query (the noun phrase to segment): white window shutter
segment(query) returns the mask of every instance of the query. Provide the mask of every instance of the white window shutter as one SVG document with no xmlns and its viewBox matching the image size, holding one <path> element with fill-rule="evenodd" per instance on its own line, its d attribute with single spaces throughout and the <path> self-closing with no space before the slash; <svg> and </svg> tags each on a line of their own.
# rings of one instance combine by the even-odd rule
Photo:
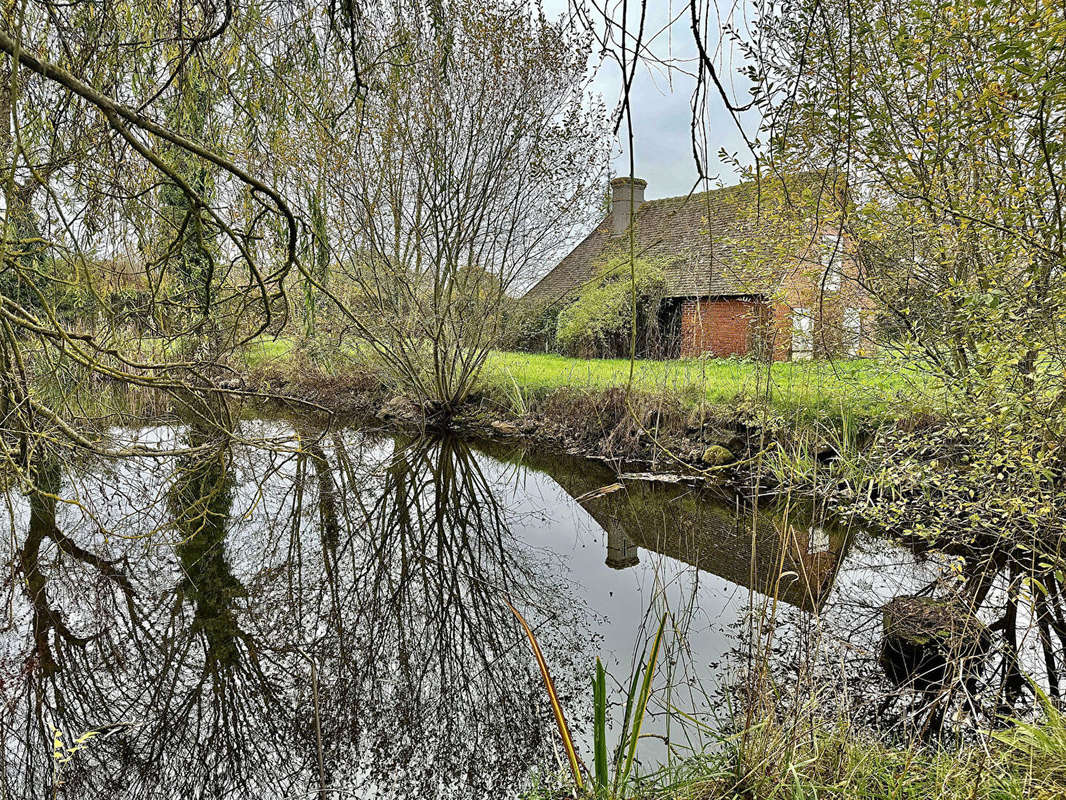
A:
<svg viewBox="0 0 1066 800">
<path fill-rule="evenodd" d="M 792 360 L 810 360 L 813 356 L 813 319 L 808 308 L 795 308 L 792 314 Z"/>
</svg>

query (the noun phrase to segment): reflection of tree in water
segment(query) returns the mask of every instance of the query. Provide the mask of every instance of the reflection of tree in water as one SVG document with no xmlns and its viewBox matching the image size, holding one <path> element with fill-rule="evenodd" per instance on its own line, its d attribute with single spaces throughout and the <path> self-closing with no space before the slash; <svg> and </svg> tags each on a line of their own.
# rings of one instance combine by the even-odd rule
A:
<svg viewBox="0 0 1066 800">
<path fill-rule="evenodd" d="M 14 539 L 13 574 L 20 582 L 28 605 L 28 613 L 17 615 L 12 594 L 10 625 L 27 628 L 29 646 L 5 648 L 0 676 L 4 702 L 0 723 L 5 749 L 3 781 L 6 796 L 53 796 L 52 725 L 83 718 L 84 697 L 95 689 L 94 676 L 88 671 L 82 684 L 68 691 L 62 677 L 72 672 L 85 671 L 95 662 L 99 635 L 86 635 L 67 619 L 58 596 L 70 596 L 69 585 L 51 586 L 52 566 L 63 565 L 82 573 L 85 587 L 95 592 L 102 606 L 123 602 L 132 615 L 133 590 L 119 563 L 94 553 L 65 534 L 57 523 L 57 507 L 61 493 L 61 460 L 52 452 L 35 461 L 27 493 L 28 523 L 21 542 Z M 69 782 L 75 788 L 80 784 L 75 775 Z"/>
<path fill-rule="evenodd" d="M 177 551 L 185 578 L 181 584 L 181 593 L 195 608 L 192 630 L 204 636 L 207 660 L 223 671 L 236 666 L 239 657 L 238 646 L 239 630 L 234 602 L 245 593 L 240 582 L 232 573 L 226 559 L 224 543 L 230 516 L 234 490 L 229 449 L 224 439 L 220 439 L 214 450 L 207 455 L 186 456 L 179 459 L 178 473 L 170 492 L 170 506 L 175 526 L 181 538 Z M 207 440 L 206 432 L 191 430 L 189 437 L 191 446 L 203 445 Z"/>
<path fill-rule="evenodd" d="M 1066 619 L 1063 594 L 1051 565 L 1059 561 L 1057 555 L 1009 552 L 995 548 L 983 551 L 968 549 L 957 557 L 955 578 L 928 584 L 918 594 L 936 598 L 955 607 L 963 622 L 955 624 L 965 638 L 949 672 L 950 679 L 937 686 L 923 688 L 920 709 L 925 715 L 922 723 L 935 732 L 941 729 L 948 714 L 955 709 L 989 723 L 1025 710 L 1033 701 L 1033 681 L 1054 698 L 1061 697 L 1061 674 L 1066 665 Z M 984 622 L 965 624 L 975 617 Z"/>
<path fill-rule="evenodd" d="M 524 640 L 503 600 L 507 596 L 541 618 L 553 612 L 552 592 L 522 559 L 494 487 L 466 446 L 450 438 L 432 441 L 399 442 L 377 488 L 368 494 L 342 490 L 341 496 L 358 498 L 347 510 L 353 517 L 358 622 L 348 641 L 318 648 L 337 681 L 324 690 L 324 702 L 338 706 L 325 739 L 335 741 L 342 730 L 356 731 L 364 767 L 376 782 L 390 784 L 401 794 L 435 796 L 443 786 L 477 795 L 516 785 L 550 745 L 543 726 L 542 693 L 524 647 Z M 344 753 L 333 747 L 339 763 Z"/>
<path fill-rule="evenodd" d="M 81 486 L 79 493 L 123 494 L 132 483 L 169 483 L 165 496 L 140 514 L 145 531 L 163 528 L 168 520 L 177 545 L 89 536 L 84 519 L 65 522 L 71 538 L 59 532 L 54 514 L 61 481 L 58 467 L 41 476 L 42 491 L 30 497 L 29 529 L 14 554 L 31 598 L 5 649 L 19 654 L 4 661 L 2 723 L 8 755 L 3 780 L 10 796 L 51 795 L 51 722 L 71 735 L 123 721 L 136 725 L 96 739 L 64 771 L 69 796 L 285 796 L 318 788 L 319 741 L 326 785 L 435 796 L 460 786 L 465 796 L 488 795 L 517 784 L 547 749 L 540 687 L 502 597 L 509 595 L 538 619 L 551 610 L 551 589 L 533 575 L 511 540 L 496 491 L 466 449 L 453 442 L 409 443 L 381 470 L 381 447 L 359 435 L 322 439 L 304 434 L 296 456 L 240 451 L 262 483 L 241 482 L 228 438 L 190 426 L 184 435 L 189 445 L 212 445 L 160 466 L 139 462 L 115 473 L 115 485 Z M 321 740 L 316 733 L 313 688 L 317 688 Z M 311 684 L 311 662 L 317 666 L 317 686 Z"/>
<path fill-rule="evenodd" d="M 820 618 L 788 618 L 789 633 L 774 640 L 773 663 L 779 672 L 796 673 L 797 699 L 801 705 L 816 691 L 828 698 L 849 698 L 854 716 L 871 726 L 935 738 L 1003 724 L 1008 717 L 1024 716 L 1034 708 L 1034 685 L 1056 697 L 1066 654 L 1062 593 L 1049 586 L 1046 592 L 1029 582 L 1030 571 L 1015 559 L 972 551 L 950 554 L 922 548 L 913 554 L 875 534 L 861 533 L 850 570 L 859 570 L 865 558 L 884 565 L 887 549 L 907 558 L 885 574 L 877 592 L 866 592 L 849 581 L 831 596 L 825 612 Z"/>
<path fill-rule="evenodd" d="M 56 509 L 61 487 L 61 467 L 58 458 L 48 457 L 35 464 L 32 486 L 28 492 L 29 518 L 28 530 L 24 541 L 16 554 L 16 562 L 21 571 L 27 598 L 32 605 L 33 633 L 37 662 L 36 666 L 43 677 L 53 676 L 60 668 L 55 659 L 52 638 L 61 652 L 68 645 L 83 646 L 90 640 L 72 633 L 64 620 L 61 611 L 53 607 L 49 597 L 47 579 L 41 563 L 41 549 L 51 543 L 61 553 L 81 564 L 94 568 L 99 575 L 107 579 L 128 595 L 132 591 L 129 582 L 116 564 L 81 547 L 60 530 L 56 521 Z"/>
<path fill-rule="evenodd" d="M 240 601 L 247 593 L 230 566 L 226 551 L 227 535 L 234 518 L 235 481 L 230 439 L 222 432 L 193 423 L 186 432 L 189 447 L 203 450 L 195 455 L 179 457 L 168 496 L 168 509 L 179 538 L 176 551 L 181 574 L 165 629 L 182 634 L 162 640 L 164 660 L 159 685 L 184 688 L 164 699 L 171 714 L 178 717 L 160 725 L 158 744 L 152 750 L 162 759 L 184 752 L 199 762 L 196 769 L 173 776 L 183 792 L 249 790 L 256 786 L 273 783 L 276 759 L 285 759 L 296 773 L 309 756 L 293 747 L 291 718 L 279 697 L 286 668 L 285 656 L 263 664 L 257 636 L 242 629 Z M 185 606 L 191 606 L 193 617 L 189 620 Z"/>
<path fill-rule="evenodd" d="M 36 731 L 21 736 L 22 768 L 4 775 L 14 796 L 51 795 L 51 723 L 64 730 L 68 741 L 84 731 L 129 722 L 110 738 L 98 737 L 64 769 L 65 792 L 71 796 L 220 796 L 256 785 L 259 770 L 275 787 L 293 779 L 274 775 L 279 754 L 298 771 L 301 758 L 285 728 L 291 725 L 277 703 L 276 679 L 268 678 L 258 660 L 253 640 L 240 629 L 235 604 L 241 585 L 228 568 L 222 545 L 233 492 L 227 445 L 219 438 L 217 449 L 181 458 L 166 503 L 179 536 L 177 569 L 159 561 L 157 554 L 131 544 L 122 545 L 127 578 L 112 562 L 79 546 L 59 544 L 61 554 L 74 553 L 76 561 L 61 557 L 28 572 L 35 609 L 48 606 L 48 585 L 59 586 L 76 635 L 55 625 L 65 614 L 50 610 L 57 636 L 54 659 L 40 636 L 35 637 L 32 656 L 42 664 L 27 670 L 24 694 L 9 706 L 5 726 L 20 727 L 19 718 L 40 720 Z M 30 498 L 30 526 L 21 557 L 36 550 L 42 519 L 55 527 L 55 497 L 59 492 L 59 469 L 50 472 L 51 486 Z M 89 564 L 130 601 L 120 606 L 84 568 Z M 121 473 L 124 480 L 143 478 L 134 470 Z M 191 444 L 202 444 L 196 431 L 187 434 Z M 66 537 L 57 531 L 47 535 L 60 544 Z M 34 630 L 40 630 L 40 613 L 34 612 Z M 126 486 L 106 487 L 120 494 Z"/>
</svg>

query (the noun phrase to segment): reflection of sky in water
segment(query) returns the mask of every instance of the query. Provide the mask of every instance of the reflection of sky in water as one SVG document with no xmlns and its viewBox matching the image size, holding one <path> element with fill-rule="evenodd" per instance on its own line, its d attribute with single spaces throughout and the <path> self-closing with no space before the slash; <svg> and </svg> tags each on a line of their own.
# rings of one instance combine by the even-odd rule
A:
<svg viewBox="0 0 1066 800">
<path fill-rule="evenodd" d="M 126 719 L 138 726 L 93 746 L 70 771 L 67 785 L 132 797 L 192 794 L 278 797 L 317 786 L 318 762 L 312 688 L 318 688 L 325 782 L 354 796 L 505 796 L 522 787 L 531 771 L 555 771 L 554 734 L 529 648 L 502 601 L 508 595 L 535 628 L 586 754 L 589 750 L 590 679 L 597 654 L 612 675 L 614 728 L 617 733 L 626 683 L 664 611 L 671 620 L 641 755 L 646 767 L 666 760 L 666 736 L 680 749 L 708 744 L 665 712 L 671 706 L 713 723 L 726 715 L 727 688 L 741 674 L 748 634 L 770 602 L 765 595 L 783 564 L 775 651 L 786 668 L 810 642 L 814 608 L 820 612 L 818 652 L 836 664 L 842 648 L 856 675 L 872 681 L 880 606 L 896 594 L 916 590 L 938 572 L 937 564 L 917 565 L 906 550 L 867 536 L 793 523 L 782 553 L 779 516 L 764 512 L 756 521 L 683 488 L 636 485 L 580 504 L 573 499 L 613 480 L 604 468 L 577 459 L 537 457 L 491 444 L 473 452 L 455 442 L 423 446 L 347 431 L 321 439 L 321 450 L 297 453 L 288 427 L 251 421 L 240 430 L 246 440 L 274 438 L 279 448 L 232 447 L 232 490 L 223 496 L 224 535 L 206 543 L 175 524 L 174 475 L 221 469 L 219 463 L 143 458 L 105 463 L 66 462 L 56 527 L 83 551 L 118 565 L 133 584 L 129 598 L 90 561 L 71 557 L 46 537 L 38 558 L 50 608 L 30 606 L 20 585 L 7 587 L 15 624 L 1 634 L 7 783 L 15 795 L 50 795 L 51 720 L 75 735 L 90 726 Z M 190 436 L 182 429 L 116 429 L 115 438 L 178 446 Z M 29 509 L 24 497 L 9 492 L 16 544 L 27 534 Z M 42 640 L 54 651 L 61 669 L 47 677 L 34 664 Z M 36 633 L 51 614 L 85 642 L 62 641 L 54 624 L 43 639 Z M 329 516 L 339 532 L 331 538 L 323 523 Z"/>
<path fill-rule="evenodd" d="M 615 686 L 614 731 L 620 728 L 625 688 L 648 640 L 653 636 L 661 614 L 670 610 L 684 640 L 669 634 L 657 682 L 660 689 L 673 677 L 675 704 L 687 710 L 705 710 L 705 700 L 700 686 L 690 685 L 689 678 L 715 682 L 714 672 L 734 645 L 730 631 L 749 604 L 749 590 L 710 573 L 702 573 L 683 562 L 639 548 L 630 541 L 602 530 L 590 514 L 548 476 L 528 469 L 520 474 L 520 491 L 515 492 L 516 507 L 531 512 L 514 530 L 527 546 L 545 549 L 565 569 L 571 594 L 585 607 L 590 630 L 598 643 L 593 655 L 601 658 Z M 582 729 L 586 753 L 590 746 L 590 733 L 583 724 L 591 715 L 591 705 L 574 708 L 575 723 Z M 660 740 L 649 739 L 642 755 L 655 761 L 665 756 Z M 634 565 L 615 569 L 604 562 L 617 559 L 621 550 L 624 561 L 637 560 Z M 665 722 L 650 722 L 646 732 L 663 734 Z M 595 665 L 591 660 L 581 665 L 589 681 Z"/>
</svg>

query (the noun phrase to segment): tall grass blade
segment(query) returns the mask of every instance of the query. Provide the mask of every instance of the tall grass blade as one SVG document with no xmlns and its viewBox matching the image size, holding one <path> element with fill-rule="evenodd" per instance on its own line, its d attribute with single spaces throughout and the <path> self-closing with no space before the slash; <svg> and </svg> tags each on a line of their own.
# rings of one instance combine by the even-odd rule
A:
<svg viewBox="0 0 1066 800">
<path fill-rule="evenodd" d="M 514 391 L 512 395 L 512 408 L 518 415 L 523 416 L 527 413 L 528 409 L 522 389 L 512 374 L 508 371 L 508 377 L 510 378 Z"/>
<path fill-rule="evenodd" d="M 576 502 L 581 503 L 604 496 L 611 493 L 624 489 L 623 483 L 613 483 L 587 492 L 575 498 Z"/>
<path fill-rule="evenodd" d="M 614 793 L 617 794 L 618 786 L 625 786 L 631 771 L 639 738 L 641 728 L 650 696 L 652 683 L 662 638 L 668 614 L 663 614 L 657 631 L 645 666 L 643 680 L 640 692 L 634 712 L 628 750 L 623 770 L 620 775 L 616 773 L 614 784 Z"/>
<path fill-rule="evenodd" d="M 1033 773 L 1060 787 L 1066 779 L 1066 717 L 1056 706 L 1055 702 L 1035 683 L 1029 682 L 1045 718 L 1041 721 L 1035 722 L 1013 721 L 1011 728 L 1005 731 L 992 733 L 992 737 L 1022 755 Z"/>
<path fill-rule="evenodd" d="M 625 744 L 627 740 L 632 718 L 632 712 L 637 693 L 640 676 L 640 672 L 638 668 L 634 672 L 626 698 L 626 704 L 619 738 L 619 742 L 614 759 L 614 773 L 615 779 L 612 784 L 612 792 L 616 793 L 622 762 Z M 641 655 L 641 662 L 643 662 L 646 649 Z"/>
<path fill-rule="evenodd" d="M 520 613 L 508 600 L 508 606 L 523 628 L 531 645 L 534 655 L 539 667 L 551 704 L 558 730 L 570 763 L 575 785 L 578 790 L 583 790 L 584 786 L 579 758 L 575 747 L 558 697 L 547 665 L 533 631 Z"/>
<path fill-rule="evenodd" d="M 608 782 L 608 762 L 606 732 L 606 682 L 605 671 L 599 657 L 596 661 L 596 670 L 593 682 L 594 724 L 593 732 L 594 740 L 594 780 L 598 796 L 603 797 L 606 793 Z"/>
</svg>

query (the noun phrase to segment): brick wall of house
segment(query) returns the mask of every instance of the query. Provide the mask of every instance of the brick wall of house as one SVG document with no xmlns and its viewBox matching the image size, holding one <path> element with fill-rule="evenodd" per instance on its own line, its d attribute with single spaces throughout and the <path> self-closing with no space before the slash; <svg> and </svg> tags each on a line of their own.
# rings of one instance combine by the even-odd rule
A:
<svg viewBox="0 0 1066 800">
<path fill-rule="evenodd" d="M 793 318 L 795 311 L 803 309 L 813 318 L 812 343 L 812 358 L 848 356 L 854 348 L 857 355 L 872 355 L 876 348 L 873 327 L 877 306 L 858 280 L 858 269 L 852 254 L 854 245 L 847 238 L 841 244 L 838 266 L 840 276 L 839 285 L 835 289 L 825 279 L 825 269 L 820 260 L 820 251 L 816 238 L 815 245 L 782 274 L 774 309 L 775 324 L 774 356 L 777 361 L 792 358 Z M 861 321 L 859 339 L 855 343 L 854 332 L 845 320 L 850 313 Z M 822 235 L 836 237 L 835 229 L 823 229 Z"/>
<path fill-rule="evenodd" d="M 850 240 L 842 244 L 835 269 L 837 281 L 827 280 L 825 264 L 821 261 L 824 245 L 818 242 L 783 270 L 773 296 L 766 300 L 735 298 L 725 299 L 687 298 L 681 304 L 681 357 L 691 357 L 706 353 L 719 357 L 772 355 L 773 359 L 781 361 L 799 357 L 825 358 L 852 355 L 872 355 L 876 347 L 873 328 L 877 306 L 859 282 Z M 801 352 L 795 350 L 799 340 L 794 338 L 797 312 L 811 317 L 809 347 Z"/>
<path fill-rule="evenodd" d="M 737 299 L 720 300 L 705 298 L 688 298 L 683 301 L 681 311 L 681 357 L 691 357 L 706 353 L 719 357 L 739 356 L 748 354 L 752 344 L 752 335 L 760 315 L 760 303 L 751 300 Z"/>
<path fill-rule="evenodd" d="M 784 302 L 776 302 L 773 306 L 772 328 L 770 333 L 773 356 L 774 361 L 785 361 L 791 359 L 792 331 L 792 307 Z"/>
<path fill-rule="evenodd" d="M 805 309 L 813 318 L 809 357 L 818 358 L 873 354 L 875 346 L 872 337 L 874 311 L 867 296 L 848 287 L 834 292 L 817 292 L 808 284 L 787 291 L 786 300 L 769 303 L 756 300 L 688 298 L 681 304 L 681 357 L 711 354 L 717 357 L 756 356 L 772 351 L 774 361 L 784 361 L 797 357 L 793 350 L 794 311 Z M 857 310 L 861 318 L 861 335 L 857 353 L 851 353 L 850 332 L 843 321 L 848 308 Z"/>
</svg>

